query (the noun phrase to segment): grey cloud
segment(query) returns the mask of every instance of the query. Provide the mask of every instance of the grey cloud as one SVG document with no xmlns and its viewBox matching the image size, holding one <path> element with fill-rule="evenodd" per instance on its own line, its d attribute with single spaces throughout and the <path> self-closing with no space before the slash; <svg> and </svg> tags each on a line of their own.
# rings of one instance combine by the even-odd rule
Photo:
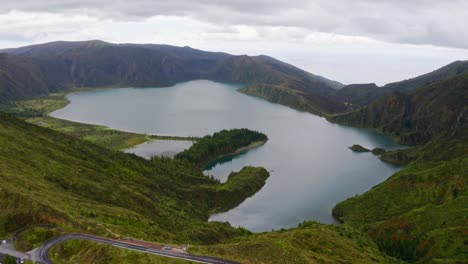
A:
<svg viewBox="0 0 468 264">
<path fill-rule="evenodd" d="M 70 13 L 86 13 L 114 20 L 137 20 L 159 15 L 184 16 L 217 25 L 224 25 L 229 32 L 229 26 L 238 25 L 247 25 L 257 27 L 287 27 L 302 28 L 307 30 L 356 36 L 363 36 L 380 40 L 400 43 L 423 44 L 463 48 L 468 48 L 468 31 L 465 27 L 468 23 L 468 1 L 460 0 L 447 1 L 433 0 L 356 0 L 352 1 L 344 0 L 269 0 L 241 0 L 233 1 L 211 0 L 189 1 L 175 0 L 169 1 L 135 0 L 131 1 L 117 0 L 112 1 L 84 0 L 50 0 L 46 2 L 34 0 L 1 0 L 0 13 L 6 13 L 12 10 L 35 12 Z"/>
<path fill-rule="evenodd" d="M 0 40 L 6 40 L 22 42 L 32 41 L 38 37 L 37 35 L 31 36 L 23 35 L 25 34 L 6 32 L 0 32 Z"/>
</svg>

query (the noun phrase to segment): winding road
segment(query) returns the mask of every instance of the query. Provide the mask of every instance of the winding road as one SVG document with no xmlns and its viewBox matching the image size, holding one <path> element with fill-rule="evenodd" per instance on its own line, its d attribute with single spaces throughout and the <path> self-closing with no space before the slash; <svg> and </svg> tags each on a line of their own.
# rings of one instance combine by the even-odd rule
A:
<svg viewBox="0 0 468 264">
<path fill-rule="evenodd" d="M 139 245 L 129 242 L 116 240 L 105 238 L 84 234 L 68 234 L 49 240 L 43 245 L 32 252 L 34 256 L 33 257 L 35 261 L 44 264 L 53 264 L 52 260 L 49 257 L 49 250 L 56 245 L 69 240 L 86 240 L 110 245 L 123 248 L 125 249 L 137 251 L 150 254 L 174 258 L 182 259 L 194 262 L 202 263 L 223 264 L 233 264 L 238 262 L 230 261 L 218 258 L 193 255 L 189 253 L 181 253 L 170 250 L 160 249 Z"/>
</svg>

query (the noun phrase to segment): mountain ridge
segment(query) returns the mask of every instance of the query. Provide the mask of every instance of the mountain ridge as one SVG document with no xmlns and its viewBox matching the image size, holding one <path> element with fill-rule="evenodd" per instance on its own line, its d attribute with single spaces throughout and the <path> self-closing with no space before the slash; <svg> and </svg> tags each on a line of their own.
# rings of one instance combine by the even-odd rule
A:
<svg viewBox="0 0 468 264">
<path fill-rule="evenodd" d="M 464 61 L 458 60 L 437 69 L 428 73 L 404 80 L 387 84 L 383 86 L 378 86 L 374 84 L 354 84 L 348 85 L 339 90 L 333 95 L 334 99 L 340 102 L 351 104 L 358 108 L 370 104 L 387 95 L 397 92 L 406 94 L 410 93 L 418 88 L 428 84 L 446 79 L 464 73 L 468 72 L 468 61 Z"/>
<path fill-rule="evenodd" d="M 246 55 L 232 55 L 227 53 L 205 51 L 185 46 L 181 47 L 162 44 L 139 44 L 125 43 L 117 44 L 96 40 L 88 41 L 58 41 L 21 47 L 0 50 L 0 53 L 8 53 L 10 61 L 21 61 L 25 63 L 9 63 L 9 67 L 20 73 L 15 79 L 22 81 L 11 82 L 12 77 L 5 65 L 0 64 L 0 71 L 4 72 L 0 81 L 0 103 L 6 103 L 12 100 L 28 99 L 78 87 L 99 88 L 122 86 L 154 87 L 169 86 L 179 82 L 200 79 L 206 79 L 222 82 L 232 82 L 246 84 L 246 93 L 294 108 L 320 115 L 324 115 L 347 111 L 367 105 L 393 92 L 408 93 L 421 86 L 468 71 L 468 61 L 456 61 L 433 71 L 413 78 L 380 86 L 373 84 L 354 84 L 346 85 L 308 72 L 289 64 L 265 55 L 250 56 Z M 29 64 L 28 68 L 35 68 L 33 77 L 25 73 L 28 69 L 24 64 Z"/>
<path fill-rule="evenodd" d="M 364 107 L 352 112 L 328 117 L 330 121 L 355 126 L 373 128 L 398 137 L 401 142 L 409 144 L 420 144 L 428 142 L 433 137 L 442 133 L 454 124 L 462 121 L 467 117 L 468 85 L 468 73 L 464 73 L 457 76 L 423 86 L 408 94 L 396 92 L 388 95 Z M 457 130 L 449 133 L 461 133 Z"/>
<path fill-rule="evenodd" d="M 11 58 L 20 58 L 39 68 L 38 76 L 42 82 L 46 83 L 48 90 L 30 90 L 26 93 L 21 93 L 21 86 L 10 83 L 0 86 L 0 102 L 6 103 L 12 96 L 6 97 L 5 91 L 15 94 L 14 99 L 27 99 L 53 92 L 64 91 L 71 88 L 81 87 L 137 86 L 141 87 L 168 86 L 175 83 L 197 79 L 206 79 L 223 82 L 235 82 L 247 85 L 260 84 L 281 85 L 294 90 L 299 90 L 311 96 L 326 96 L 343 85 L 335 81 L 332 81 L 320 76 L 309 73 L 298 68 L 265 55 L 254 56 L 242 55 L 232 55 L 221 52 L 209 52 L 187 47 L 179 47 L 167 45 L 149 44 L 115 44 L 95 40 L 91 41 L 72 42 L 60 41 L 17 48 L 0 50 L 0 53 L 8 53 Z M 20 80 L 27 79 L 28 75 L 18 76 Z"/>
</svg>

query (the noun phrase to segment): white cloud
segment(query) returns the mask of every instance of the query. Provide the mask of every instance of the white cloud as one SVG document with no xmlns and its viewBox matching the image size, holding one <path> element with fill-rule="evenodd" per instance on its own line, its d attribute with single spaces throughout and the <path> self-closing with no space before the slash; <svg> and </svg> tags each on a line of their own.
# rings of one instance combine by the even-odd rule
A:
<svg viewBox="0 0 468 264">
<path fill-rule="evenodd" d="M 96 0 L 50 0 L 46 2 L 33 0 L 2 0 L 0 7 L 0 48 L 20 46 L 58 40 L 78 40 L 99 39 L 112 42 L 127 43 L 162 43 L 183 46 L 187 45 L 202 49 L 252 55 L 267 54 L 292 63 L 309 71 L 347 83 L 358 82 L 376 82 L 381 84 L 406 78 L 428 71 L 457 59 L 468 60 L 468 33 L 466 29 L 468 1 L 457 0 L 449 1 L 423 0 L 406 1 L 400 0 L 357 0 L 353 1 L 341 0 L 330 1 L 322 0 L 309 1 L 303 0 L 260 0 L 220 1 L 216 0 L 186 1 L 179 0 L 165 1 L 135 0 L 131 1 L 115 0 L 105 5 Z"/>
<path fill-rule="evenodd" d="M 121 0 L 114 0 L 110 3 L 103 4 L 103 1 L 93 0 L 50 0 L 46 2 L 34 0 L 3 0 L 0 6 L 0 13 L 4 14 L 16 10 L 31 12 L 46 12 L 71 16 L 82 14 L 103 19 L 109 19 L 113 21 L 139 21 L 156 16 L 170 16 L 189 17 L 195 20 L 217 25 L 231 26 L 270 27 L 288 27 L 303 28 L 311 31 L 353 36 L 361 36 L 386 41 L 401 43 L 424 44 L 468 48 L 468 31 L 466 30 L 468 1 L 462 0 L 441 1 L 437 0 L 415 0 L 411 1 L 401 0 L 330 0 L 253 0 L 203 0 L 195 1 L 173 0 L 135 0 L 131 1 Z"/>
</svg>

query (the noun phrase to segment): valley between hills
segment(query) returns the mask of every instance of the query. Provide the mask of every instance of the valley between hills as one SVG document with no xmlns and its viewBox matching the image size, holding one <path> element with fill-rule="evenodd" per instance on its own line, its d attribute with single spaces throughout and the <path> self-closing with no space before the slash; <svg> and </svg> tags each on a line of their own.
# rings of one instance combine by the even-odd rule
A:
<svg viewBox="0 0 468 264">
<path fill-rule="evenodd" d="M 346 261 L 350 263 L 463 263 L 468 259 L 467 187 L 468 171 L 468 61 L 458 61 L 427 74 L 381 87 L 371 84 L 346 85 L 307 72 L 267 56 L 238 56 L 163 45 L 112 44 L 100 41 L 56 42 L 0 51 L 0 210 L 0 238 L 13 236 L 16 230 L 26 228 L 15 240 L 15 248 L 25 252 L 38 247 L 51 238 L 68 233 L 83 233 L 115 239 L 131 238 L 171 245 L 190 244 L 191 253 L 245 263 L 337 263 Z M 54 118 L 47 114 L 68 105 L 65 94 L 79 88 L 144 87 L 161 87 L 196 79 L 245 84 L 239 92 L 324 117 L 330 122 L 350 126 L 369 128 L 390 136 L 411 147 L 377 153 L 382 161 L 403 166 L 400 171 L 366 192 L 338 203 L 331 211 L 340 224 L 322 224 L 310 219 L 293 228 L 257 233 L 222 222 L 208 222 L 211 214 L 231 210 L 262 189 L 270 175 L 266 168 L 249 166 L 231 174 L 224 183 L 203 175 L 203 169 L 210 161 L 256 142 L 266 142 L 269 134 L 239 129 L 221 131 L 210 136 L 190 138 L 139 134 Z M 127 260 L 133 263 L 154 262 L 179 263 L 88 241 L 72 240 L 54 247 L 49 255 L 55 263 L 100 263 Z M 154 157 L 149 160 L 119 151 L 155 139 L 196 140 L 194 146 L 174 158 Z M 46 223 L 54 228 L 35 227 Z"/>
</svg>

